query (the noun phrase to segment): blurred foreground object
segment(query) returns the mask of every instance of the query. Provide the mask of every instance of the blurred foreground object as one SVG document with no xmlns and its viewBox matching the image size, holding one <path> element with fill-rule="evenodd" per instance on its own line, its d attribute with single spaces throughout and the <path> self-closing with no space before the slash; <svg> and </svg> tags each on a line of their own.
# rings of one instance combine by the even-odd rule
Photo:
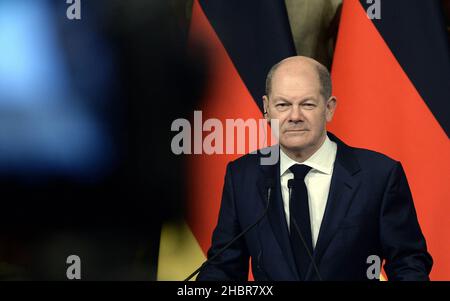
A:
<svg viewBox="0 0 450 301">
<path fill-rule="evenodd" d="M 172 121 L 191 112 L 201 90 L 203 64 L 185 53 L 187 17 L 182 13 L 188 1 L 135 1 L 82 1 L 82 20 L 72 22 L 66 18 L 66 4 L 47 1 L 1 1 L 0 6 L 0 189 L 3 209 L 0 218 L 0 279 L 51 280 L 66 280 L 66 257 L 74 254 L 81 258 L 81 280 L 152 280 L 156 278 L 156 263 L 162 221 L 181 219 L 184 213 L 183 160 L 172 154 L 170 147 Z"/>
</svg>

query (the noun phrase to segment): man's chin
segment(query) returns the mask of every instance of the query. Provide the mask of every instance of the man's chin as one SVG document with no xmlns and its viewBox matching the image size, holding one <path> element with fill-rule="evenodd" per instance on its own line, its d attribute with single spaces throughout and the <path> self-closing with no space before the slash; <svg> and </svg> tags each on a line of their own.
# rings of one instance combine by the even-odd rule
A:
<svg viewBox="0 0 450 301">
<path fill-rule="evenodd" d="M 287 148 L 299 148 L 301 149 L 305 147 L 308 143 L 308 139 L 305 138 L 307 137 L 291 136 L 289 137 L 285 137 L 285 139 L 280 140 L 280 143 Z"/>
<path fill-rule="evenodd" d="M 300 141 L 292 141 L 284 142 L 280 141 L 280 144 L 284 150 L 292 152 L 298 152 L 304 150 L 307 146 L 307 142 L 306 144 L 304 140 Z"/>
</svg>

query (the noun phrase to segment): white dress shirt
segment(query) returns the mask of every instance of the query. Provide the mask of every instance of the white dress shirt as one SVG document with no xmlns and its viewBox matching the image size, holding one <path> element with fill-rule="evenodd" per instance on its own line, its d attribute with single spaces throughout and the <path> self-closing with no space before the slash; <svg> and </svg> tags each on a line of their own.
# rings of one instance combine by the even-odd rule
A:
<svg viewBox="0 0 450 301">
<path fill-rule="evenodd" d="M 330 187 L 334 164 L 336 156 L 337 148 L 336 144 L 327 137 L 319 149 L 305 161 L 301 163 L 295 161 L 289 157 L 280 149 L 280 171 L 283 202 L 288 227 L 290 230 L 289 190 L 287 184 L 289 179 L 293 179 L 294 175 L 289 169 L 293 164 L 304 164 L 312 168 L 305 177 L 305 183 L 308 191 L 309 207 L 309 212 L 313 247 L 315 248 L 319 233 L 326 205 Z"/>
</svg>

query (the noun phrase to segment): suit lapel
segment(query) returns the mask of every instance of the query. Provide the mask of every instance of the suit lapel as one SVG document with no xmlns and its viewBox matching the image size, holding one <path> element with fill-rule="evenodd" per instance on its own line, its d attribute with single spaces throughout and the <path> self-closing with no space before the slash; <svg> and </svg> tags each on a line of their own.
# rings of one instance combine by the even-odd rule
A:
<svg viewBox="0 0 450 301">
<path fill-rule="evenodd" d="M 318 239 L 314 253 L 314 259 L 317 265 L 320 262 L 321 258 L 328 247 L 338 228 L 341 221 L 345 216 L 351 204 L 353 197 L 359 186 L 360 180 L 357 173 L 360 169 L 359 165 L 354 157 L 351 148 L 347 146 L 333 135 L 328 133 L 330 139 L 337 143 L 337 153 L 330 186 L 330 190 L 322 222 L 319 233 Z M 306 279 L 308 279 L 314 271 L 310 265 Z"/>
<path fill-rule="evenodd" d="M 279 159 L 276 165 L 267 166 L 261 165 L 260 168 L 261 171 L 257 183 L 260 194 L 260 198 L 265 207 L 267 204 L 267 188 L 265 184 L 267 178 L 272 178 L 274 185 L 271 194 L 270 206 L 268 210 L 268 219 L 276 239 L 281 249 L 293 275 L 299 280 L 299 276 L 295 267 L 296 267 L 290 244 L 288 228 L 284 211 L 281 191 Z"/>
</svg>

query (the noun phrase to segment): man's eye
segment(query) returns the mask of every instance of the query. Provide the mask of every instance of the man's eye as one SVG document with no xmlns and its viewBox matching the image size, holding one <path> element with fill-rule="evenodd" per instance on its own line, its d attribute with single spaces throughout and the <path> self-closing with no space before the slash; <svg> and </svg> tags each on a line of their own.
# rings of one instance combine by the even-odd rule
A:
<svg viewBox="0 0 450 301">
<path fill-rule="evenodd" d="M 311 103 L 306 103 L 302 105 L 306 107 L 308 108 L 312 108 L 315 107 L 315 104 Z"/>
<path fill-rule="evenodd" d="M 288 105 L 285 103 L 281 103 L 276 105 L 278 107 L 285 107 Z"/>
</svg>

